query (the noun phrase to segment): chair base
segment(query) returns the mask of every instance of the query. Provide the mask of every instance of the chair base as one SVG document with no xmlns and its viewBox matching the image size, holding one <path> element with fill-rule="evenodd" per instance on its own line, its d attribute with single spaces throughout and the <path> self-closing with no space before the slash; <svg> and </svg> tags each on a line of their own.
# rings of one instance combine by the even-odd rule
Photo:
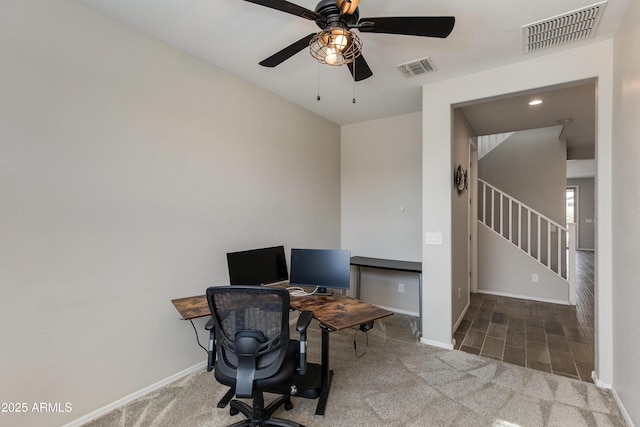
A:
<svg viewBox="0 0 640 427">
<path fill-rule="evenodd" d="M 253 408 L 243 402 L 236 400 L 230 401 L 230 412 L 231 416 L 241 413 L 248 418 L 239 422 L 229 425 L 229 427 L 261 427 L 265 426 L 284 427 L 304 427 L 303 425 L 292 421 L 275 418 L 270 417 L 279 407 L 284 405 L 286 411 L 294 408 L 289 396 L 282 396 L 277 399 L 264 408 L 264 403 L 262 395 L 254 397 Z"/>
<path fill-rule="evenodd" d="M 219 408 L 224 408 L 231 400 L 234 397 L 235 393 L 235 388 L 233 387 L 232 386 L 218 403 L 217 406 Z"/>
<path fill-rule="evenodd" d="M 297 390 L 295 396 L 310 399 L 315 399 L 319 397 L 321 389 L 321 368 L 320 364 L 310 363 L 307 366 L 307 372 L 303 375 L 294 375 L 293 382 Z"/>
</svg>

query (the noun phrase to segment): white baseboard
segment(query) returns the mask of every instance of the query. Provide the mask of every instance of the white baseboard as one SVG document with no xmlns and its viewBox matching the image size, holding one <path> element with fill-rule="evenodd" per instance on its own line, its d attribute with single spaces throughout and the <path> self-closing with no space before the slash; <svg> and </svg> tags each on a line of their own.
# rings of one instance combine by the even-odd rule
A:
<svg viewBox="0 0 640 427">
<path fill-rule="evenodd" d="M 612 389 L 612 385 L 608 383 L 606 383 L 599 379 L 597 374 L 595 370 L 591 372 L 591 377 L 597 387 L 608 389 Z"/>
<path fill-rule="evenodd" d="M 393 311 L 395 313 L 407 315 L 415 317 L 419 317 L 419 313 L 417 312 L 410 311 L 391 307 L 383 306 L 377 304 L 373 304 L 378 307 L 389 311 Z"/>
<path fill-rule="evenodd" d="M 597 374 L 595 370 L 591 372 L 591 377 L 597 387 L 611 390 L 615 401 L 629 427 L 633 427 L 635 426 L 631 418 L 618 394 L 611 384 L 605 382 L 599 379 Z"/>
<path fill-rule="evenodd" d="M 453 350 L 454 348 L 453 344 L 444 342 L 435 341 L 423 338 L 420 338 L 420 343 L 424 344 L 445 349 L 449 350 Z"/>
<path fill-rule="evenodd" d="M 514 298 L 543 302 L 558 304 L 565 305 L 571 305 L 569 301 L 551 299 L 535 297 L 523 295 L 514 294 L 478 289 L 477 293 Z"/>
<path fill-rule="evenodd" d="M 615 389 L 612 388 L 612 393 L 617 404 L 623 416 L 629 427 L 635 427 L 635 425 L 632 420 L 630 415 L 627 411 L 625 407 Z"/>
<path fill-rule="evenodd" d="M 205 360 L 155 383 L 122 398 L 71 422 L 62 427 L 78 427 L 97 418 L 134 400 L 188 375 L 201 369 L 206 369 L 206 360 Z"/>
<path fill-rule="evenodd" d="M 452 335 L 453 335 L 459 326 L 470 306 L 470 302 L 467 302 L 466 306 L 465 307 L 458 318 L 452 329 Z"/>
</svg>

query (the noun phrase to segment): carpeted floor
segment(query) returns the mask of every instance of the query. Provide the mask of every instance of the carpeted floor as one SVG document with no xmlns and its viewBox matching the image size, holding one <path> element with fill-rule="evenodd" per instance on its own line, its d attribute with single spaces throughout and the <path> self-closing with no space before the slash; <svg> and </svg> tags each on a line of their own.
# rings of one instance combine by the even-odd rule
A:
<svg viewBox="0 0 640 427">
<path fill-rule="evenodd" d="M 364 352 L 366 341 L 363 333 L 350 330 L 331 333 L 331 365 L 334 375 L 324 420 L 316 420 L 314 416 L 317 401 L 293 397 L 294 408 L 290 411 L 279 409 L 275 416 L 296 421 L 310 427 L 361 426 L 373 427 L 462 426 L 627 426 L 609 390 L 599 389 L 593 384 L 534 370 L 455 350 L 446 350 L 420 344 L 417 339 L 416 318 L 397 314 L 378 321 L 368 335 L 368 347 L 363 357 L 356 357 L 353 341 L 357 337 L 358 355 Z M 87 424 L 86 427 L 141 426 L 224 426 L 240 420 L 242 415 L 230 417 L 228 407 L 220 410 L 215 406 L 227 389 L 216 382 L 212 374 L 203 369 L 132 402 Z M 312 323 L 309 334 L 309 359 L 314 362 L 320 361 L 320 333 L 317 323 Z M 267 395 L 267 403 L 273 398 Z"/>
</svg>

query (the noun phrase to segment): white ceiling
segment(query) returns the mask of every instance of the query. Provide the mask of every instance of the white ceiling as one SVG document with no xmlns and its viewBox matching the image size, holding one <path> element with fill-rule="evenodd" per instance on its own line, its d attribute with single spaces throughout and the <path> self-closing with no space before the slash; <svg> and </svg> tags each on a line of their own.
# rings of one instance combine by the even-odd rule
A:
<svg viewBox="0 0 640 427">
<path fill-rule="evenodd" d="M 595 100 L 596 90 L 595 81 L 581 82 L 558 88 L 543 88 L 539 90 L 516 94 L 484 102 L 480 101 L 471 105 L 461 107 L 467 120 L 478 135 L 489 135 L 499 133 L 564 125 L 560 136 L 566 140 L 569 151 L 569 158 L 592 158 L 592 154 L 586 157 L 581 153 L 593 151 L 595 140 Z M 544 103 L 530 107 L 528 102 L 536 98 Z"/>
<path fill-rule="evenodd" d="M 306 35 L 319 30 L 314 22 L 242 0 L 82 0 L 87 4 L 95 7 L 139 30 L 150 34 L 178 48 L 254 83 L 340 125 L 361 122 L 421 110 L 421 86 L 425 84 L 579 45 L 610 38 L 614 35 L 631 0 L 609 0 L 595 36 L 584 40 L 534 53 L 522 54 L 522 26 L 597 3 L 601 0 L 489 0 L 485 1 L 419 0 L 390 1 L 386 0 L 361 0 L 359 17 L 412 16 L 455 16 L 456 23 L 451 35 L 445 39 L 385 34 L 358 33 L 363 42 L 363 54 L 375 75 L 355 84 L 356 104 L 352 103 L 354 84 L 347 67 L 319 66 L 306 49 L 274 68 L 264 68 L 257 63 Z M 408 79 L 404 77 L 394 66 L 429 55 L 438 71 Z M 317 0 L 295 0 L 296 4 L 314 10 Z M 316 101 L 319 81 L 321 100 Z"/>
</svg>

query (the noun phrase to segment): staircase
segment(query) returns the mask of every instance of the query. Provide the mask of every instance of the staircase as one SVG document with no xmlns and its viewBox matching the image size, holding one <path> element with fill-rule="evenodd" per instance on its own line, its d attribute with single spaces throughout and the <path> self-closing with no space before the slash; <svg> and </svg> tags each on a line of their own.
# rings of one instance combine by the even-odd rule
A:
<svg viewBox="0 0 640 427">
<path fill-rule="evenodd" d="M 495 148 L 515 133 L 516 132 L 506 132 L 508 133 L 493 134 L 491 135 L 477 136 L 478 155 L 478 159 L 480 159 L 486 155 Z"/>
<path fill-rule="evenodd" d="M 485 181 L 478 178 L 478 222 L 499 235 L 514 246 L 527 254 L 541 265 L 568 283 L 569 287 L 569 301 L 571 305 L 576 305 L 576 260 L 575 256 L 576 242 L 575 234 L 576 228 L 574 223 L 567 227 L 561 225 L 521 202 L 506 194 Z"/>
</svg>

